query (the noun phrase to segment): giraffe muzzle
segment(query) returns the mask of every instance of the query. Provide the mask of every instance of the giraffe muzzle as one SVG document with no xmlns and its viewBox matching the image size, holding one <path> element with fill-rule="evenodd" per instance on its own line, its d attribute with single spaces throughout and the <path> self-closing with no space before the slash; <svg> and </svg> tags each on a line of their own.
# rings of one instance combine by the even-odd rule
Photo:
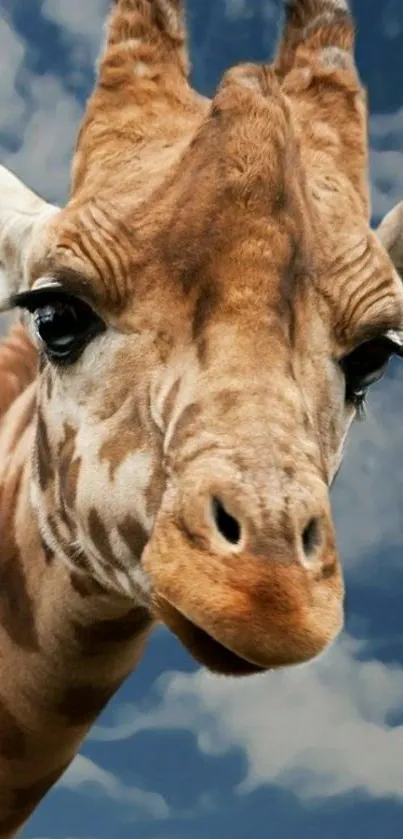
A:
<svg viewBox="0 0 403 839">
<path fill-rule="evenodd" d="M 210 500 L 207 524 L 202 527 L 196 511 L 193 523 L 175 504 L 175 493 L 171 493 L 168 503 L 163 503 L 151 538 L 143 555 L 143 565 L 151 581 L 153 606 L 156 614 L 181 641 L 196 660 L 215 672 L 231 675 L 245 675 L 308 661 L 323 651 L 339 633 L 343 624 L 344 587 L 331 524 L 326 517 L 313 516 L 297 534 L 294 554 L 269 532 L 251 537 L 242 515 L 214 494 Z"/>
</svg>

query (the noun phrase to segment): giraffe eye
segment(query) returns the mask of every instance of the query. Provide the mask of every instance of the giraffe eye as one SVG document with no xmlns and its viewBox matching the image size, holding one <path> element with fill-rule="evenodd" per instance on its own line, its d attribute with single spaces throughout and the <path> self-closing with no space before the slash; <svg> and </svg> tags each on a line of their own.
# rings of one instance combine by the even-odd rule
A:
<svg viewBox="0 0 403 839">
<path fill-rule="evenodd" d="M 34 329 L 45 353 L 51 362 L 61 365 L 69 365 L 77 361 L 84 349 L 95 337 L 106 330 L 106 325 L 90 305 L 81 298 L 65 290 L 60 282 L 53 281 L 48 284 L 12 295 L 9 301 L 10 308 L 17 307 L 30 312 L 33 316 Z"/>
<path fill-rule="evenodd" d="M 53 296 L 36 303 L 35 308 L 31 307 L 36 333 L 49 359 L 57 363 L 70 364 L 77 360 L 84 349 L 94 337 L 105 329 L 105 325 L 88 304 L 77 298 L 63 294 L 57 297 Z"/>
<path fill-rule="evenodd" d="M 346 387 L 346 401 L 357 406 L 361 404 L 369 387 L 380 379 L 385 371 L 393 354 L 401 354 L 401 348 L 388 337 L 384 336 L 363 343 L 341 360 L 340 365 L 345 377 Z"/>
</svg>

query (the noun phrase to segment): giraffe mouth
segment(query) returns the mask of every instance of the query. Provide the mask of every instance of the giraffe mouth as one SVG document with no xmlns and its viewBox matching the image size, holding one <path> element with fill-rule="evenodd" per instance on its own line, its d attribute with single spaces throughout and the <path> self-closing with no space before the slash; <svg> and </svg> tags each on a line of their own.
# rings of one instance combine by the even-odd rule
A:
<svg viewBox="0 0 403 839">
<path fill-rule="evenodd" d="M 267 669 L 240 656 L 222 644 L 201 628 L 186 617 L 166 600 L 159 595 L 158 600 L 158 609 L 159 617 L 167 627 L 179 640 L 193 657 L 197 661 L 212 672 L 220 675 L 233 676 L 247 676 L 265 672 Z"/>
</svg>

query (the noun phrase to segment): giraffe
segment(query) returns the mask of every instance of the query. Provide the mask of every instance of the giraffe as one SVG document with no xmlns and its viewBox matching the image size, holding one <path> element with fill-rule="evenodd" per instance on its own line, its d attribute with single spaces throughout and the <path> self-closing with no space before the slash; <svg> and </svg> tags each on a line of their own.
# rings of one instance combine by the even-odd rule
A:
<svg viewBox="0 0 403 839">
<path fill-rule="evenodd" d="M 12 838 L 72 761 L 92 723 L 136 665 L 156 622 L 166 624 L 199 663 L 221 675 L 244 676 L 305 662 L 325 650 L 342 628 L 344 588 L 329 503 L 329 489 L 340 465 L 345 439 L 370 385 L 381 376 L 391 356 L 401 354 L 403 291 L 393 261 L 369 225 L 366 100 L 354 63 L 354 26 L 346 0 L 287 0 L 283 32 L 271 65 L 244 64 L 226 71 L 211 102 L 191 88 L 184 13 L 180 0 L 115 0 L 110 11 L 97 82 L 81 125 L 72 167 L 71 195 L 65 208 L 50 206 L 3 168 L 0 173 L 0 252 L 4 309 L 21 313 L 0 348 L 0 839 Z"/>
</svg>

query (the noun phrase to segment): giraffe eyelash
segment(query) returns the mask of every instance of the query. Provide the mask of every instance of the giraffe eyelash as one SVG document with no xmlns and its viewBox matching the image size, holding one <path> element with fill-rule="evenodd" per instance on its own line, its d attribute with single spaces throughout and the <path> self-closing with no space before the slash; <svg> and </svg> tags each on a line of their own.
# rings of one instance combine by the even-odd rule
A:
<svg viewBox="0 0 403 839">
<path fill-rule="evenodd" d="M 0 311 L 9 311 L 15 308 L 23 309 L 32 313 L 37 309 L 44 305 L 51 300 L 65 298 L 80 299 L 72 294 L 61 284 L 57 282 L 53 282 L 39 287 L 22 291 L 14 294 L 0 306 Z"/>
<path fill-rule="evenodd" d="M 356 410 L 356 421 L 361 422 L 365 421 L 367 417 L 367 396 L 365 393 L 361 398 L 357 399 L 356 403 L 353 403 Z"/>
</svg>

